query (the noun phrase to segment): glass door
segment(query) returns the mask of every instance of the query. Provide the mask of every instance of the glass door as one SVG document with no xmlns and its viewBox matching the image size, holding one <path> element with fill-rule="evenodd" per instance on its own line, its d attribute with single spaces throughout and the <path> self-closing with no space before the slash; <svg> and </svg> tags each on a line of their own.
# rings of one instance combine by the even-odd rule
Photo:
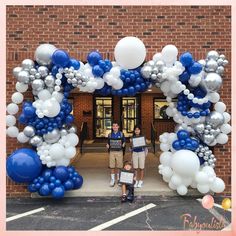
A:
<svg viewBox="0 0 236 236">
<path fill-rule="evenodd" d="M 140 121 L 140 110 L 139 97 L 124 97 L 123 96 L 121 105 L 122 104 L 121 109 L 122 107 L 121 120 L 122 130 L 125 136 L 128 137 L 132 136 L 134 127 L 137 123 L 138 125 Z"/>
<path fill-rule="evenodd" d="M 95 97 L 94 106 L 95 115 L 94 118 L 94 129 L 95 127 L 94 135 L 95 133 L 95 138 L 106 138 L 111 131 L 112 119 L 113 114 L 112 109 L 112 98 L 110 97 Z"/>
</svg>

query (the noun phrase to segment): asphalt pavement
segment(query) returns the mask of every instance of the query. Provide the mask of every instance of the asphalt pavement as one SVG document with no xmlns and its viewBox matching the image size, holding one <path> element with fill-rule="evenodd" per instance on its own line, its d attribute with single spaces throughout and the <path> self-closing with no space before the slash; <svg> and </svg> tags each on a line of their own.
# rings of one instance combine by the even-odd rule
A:
<svg viewBox="0 0 236 236">
<path fill-rule="evenodd" d="M 121 203 L 118 197 L 96 197 L 65 198 L 60 200 L 56 200 L 49 198 L 41 199 L 24 198 L 16 199 L 7 199 L 6 230 L 93 230 L 97 231 L 104 230 L 183 230 L 221 230 L 230 225 L 231 219 L 231 212 L 220 209 L 221 198 L 215 198 L 216 205 L 210 210 L 203 208 L 200 201 L 193 197 L 181 197 L 177 196 L 171 197 L 146 197 L 138 196 L 133 203 Z"/>
</svg>

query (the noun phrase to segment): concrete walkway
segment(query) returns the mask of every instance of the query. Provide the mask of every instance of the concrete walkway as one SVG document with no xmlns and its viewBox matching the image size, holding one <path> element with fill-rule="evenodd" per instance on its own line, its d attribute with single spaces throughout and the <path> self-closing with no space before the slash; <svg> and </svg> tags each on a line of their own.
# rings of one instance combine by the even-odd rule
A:
<svg viewBox="0 0 236 236">
<path fill-rule="evenodd" d="M 72 164 L 84 178 L 84 183 L 81 189 L 77 190 L 71 191 L 66 192 L 66 196 L 74 197 L 83 196 L 118 196 L 121 194 L 121 190 L 119 186 L 109 187 L 110 176 L 108 166 L 108 153 L 86 153 L 82 155 L 77 157 Z M 153 196 L 168 195 L 168 196 L 177 194 L 175 192 L 168 188 L 168 186 L 162 179 L 158 172 L 158 168 L 159 158 L 152 153 L 149 153 L 146 159 L 146 165 L 144 183 L 142 188 L 135 189 L 135 194 L 138 195 Z M 131 154 L 126 152 L 125 159 L 131 159 Z"/>
</svg>

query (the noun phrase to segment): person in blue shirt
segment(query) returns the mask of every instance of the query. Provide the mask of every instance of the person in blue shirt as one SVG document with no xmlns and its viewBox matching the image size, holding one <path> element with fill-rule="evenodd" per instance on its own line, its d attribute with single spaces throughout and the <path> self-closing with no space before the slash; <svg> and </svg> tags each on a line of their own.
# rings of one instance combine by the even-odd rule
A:
<svg viewBox="0 0 236 236">
<path fill-rule="evenodd" d="M 133 148 L 132 145 L 132 138 L 131 140 L 131 144 L 132 158 L 133 168 L 135 169 L 136 181 L 134 187 L 137 188 L 141 188 L 143 184 L 144 173 L 146 154 L 147 156 L 147 148 L 145 147 L 139 147 Z M 133 137 L 137 137 L 141 135 L 141 127 L 138 125 L 134 126 Z"/>
<path fill-rule="evenodd" d="M 120 131 L 119 130 L 119 125 L 118 123 L 114 121 L 112 125 L 112 131 L 108 136 L 108 141 L 106 145 L 106 146 L 109 151 L 109 166 L 111 175 L 110 186 L 114 188 L 116 180 L 115 176 L 117 176 L 117 183 L 119 179 L 119 173 L 121 168 L 123 168 L 123 155 L 124 157 L 123 151 L 125 147 L 125 138 L 124 134 Z"/>
</svg>

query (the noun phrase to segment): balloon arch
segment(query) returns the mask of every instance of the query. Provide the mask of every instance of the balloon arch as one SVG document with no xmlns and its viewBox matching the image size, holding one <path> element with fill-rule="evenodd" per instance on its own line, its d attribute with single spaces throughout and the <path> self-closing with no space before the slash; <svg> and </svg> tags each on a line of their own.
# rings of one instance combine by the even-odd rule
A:
<svg viewBox="0 0 236 236">
<path fill-rule="evenodd" d="M 215 51 L 209 51 L 205 59 L 195 61 L 190 51 L 183 53 L 177 61 L 178 49 L 173 45 L 166 45 L 160 53 L 156 53 L 151 60 L 143 64 L 146 56 L 146 48 L 142 41 L 135 37 L 126 37 L 117 42 L 114 52 L 116 62 L 104 59 L 98 51 L 93 51 L 88 54 L 86 64 L 69 57 L 68 53 L 50 44 L 42 44 L 35 50 L 35 61 L 28 59 L 23 60 L 21 66 L 13 68 L 13 74 L 17 81 L 15 86 L 17 91 L 11 95 L 12 101 L 7 107 L 6 123 L 8 136 L 16 139 L 21 143 L 29 143 L 33 148 L 22 148 L 13 152 L 7 160 L 7 174 L 14 181 L 20 183 L 27 183 L 29 192 L 37 192 L 43 196 L 51 195 L 55 198 L 62 198 L 66 190 L 78 189 L 83 185 L 83 179 L 70 164 L 70 160 L 76 155 L 76 146 L 79 141 L 76 131 L 76 127 L 72 124 L 75 118 L 71 115 L 72 107 L 68 100 L 69 92 L 75 88 L 79 88 L 81 92 L 95 93 L 103 95 L 133 96 L 137 93 L 142 93 L 152 86 L 160 88 L 169 103 L 166 113 L 177 123 L 174 133 L 164 133 L 159 137 L 161 150 L 159 172 L 171 188 L 181 195 L 187 194 L 188 187 L 195 188 L 203 194 L 210 192 L 223 193 L 225 186 L 223 180 L 217 177 L 214 170 L 216 158 L 211 149 L 215 145 L 222 145 L 228 142 L 228 135 L 231 131 L 230 120 L 230 114 L 226 112 L 226 105 L 219 101 L 220 97 L 218 92 L 223 82 L 222 77 L 227 61 L 224 55 L 220 55 Z M 23 93 L 27 91 L 30 85 L 34 101 L 24 101 Z M 26 126 L 20 133 L 17 121 Z M 16 120 L 16 116 L 23 101 L 22 109 Z"/>
</svg>

